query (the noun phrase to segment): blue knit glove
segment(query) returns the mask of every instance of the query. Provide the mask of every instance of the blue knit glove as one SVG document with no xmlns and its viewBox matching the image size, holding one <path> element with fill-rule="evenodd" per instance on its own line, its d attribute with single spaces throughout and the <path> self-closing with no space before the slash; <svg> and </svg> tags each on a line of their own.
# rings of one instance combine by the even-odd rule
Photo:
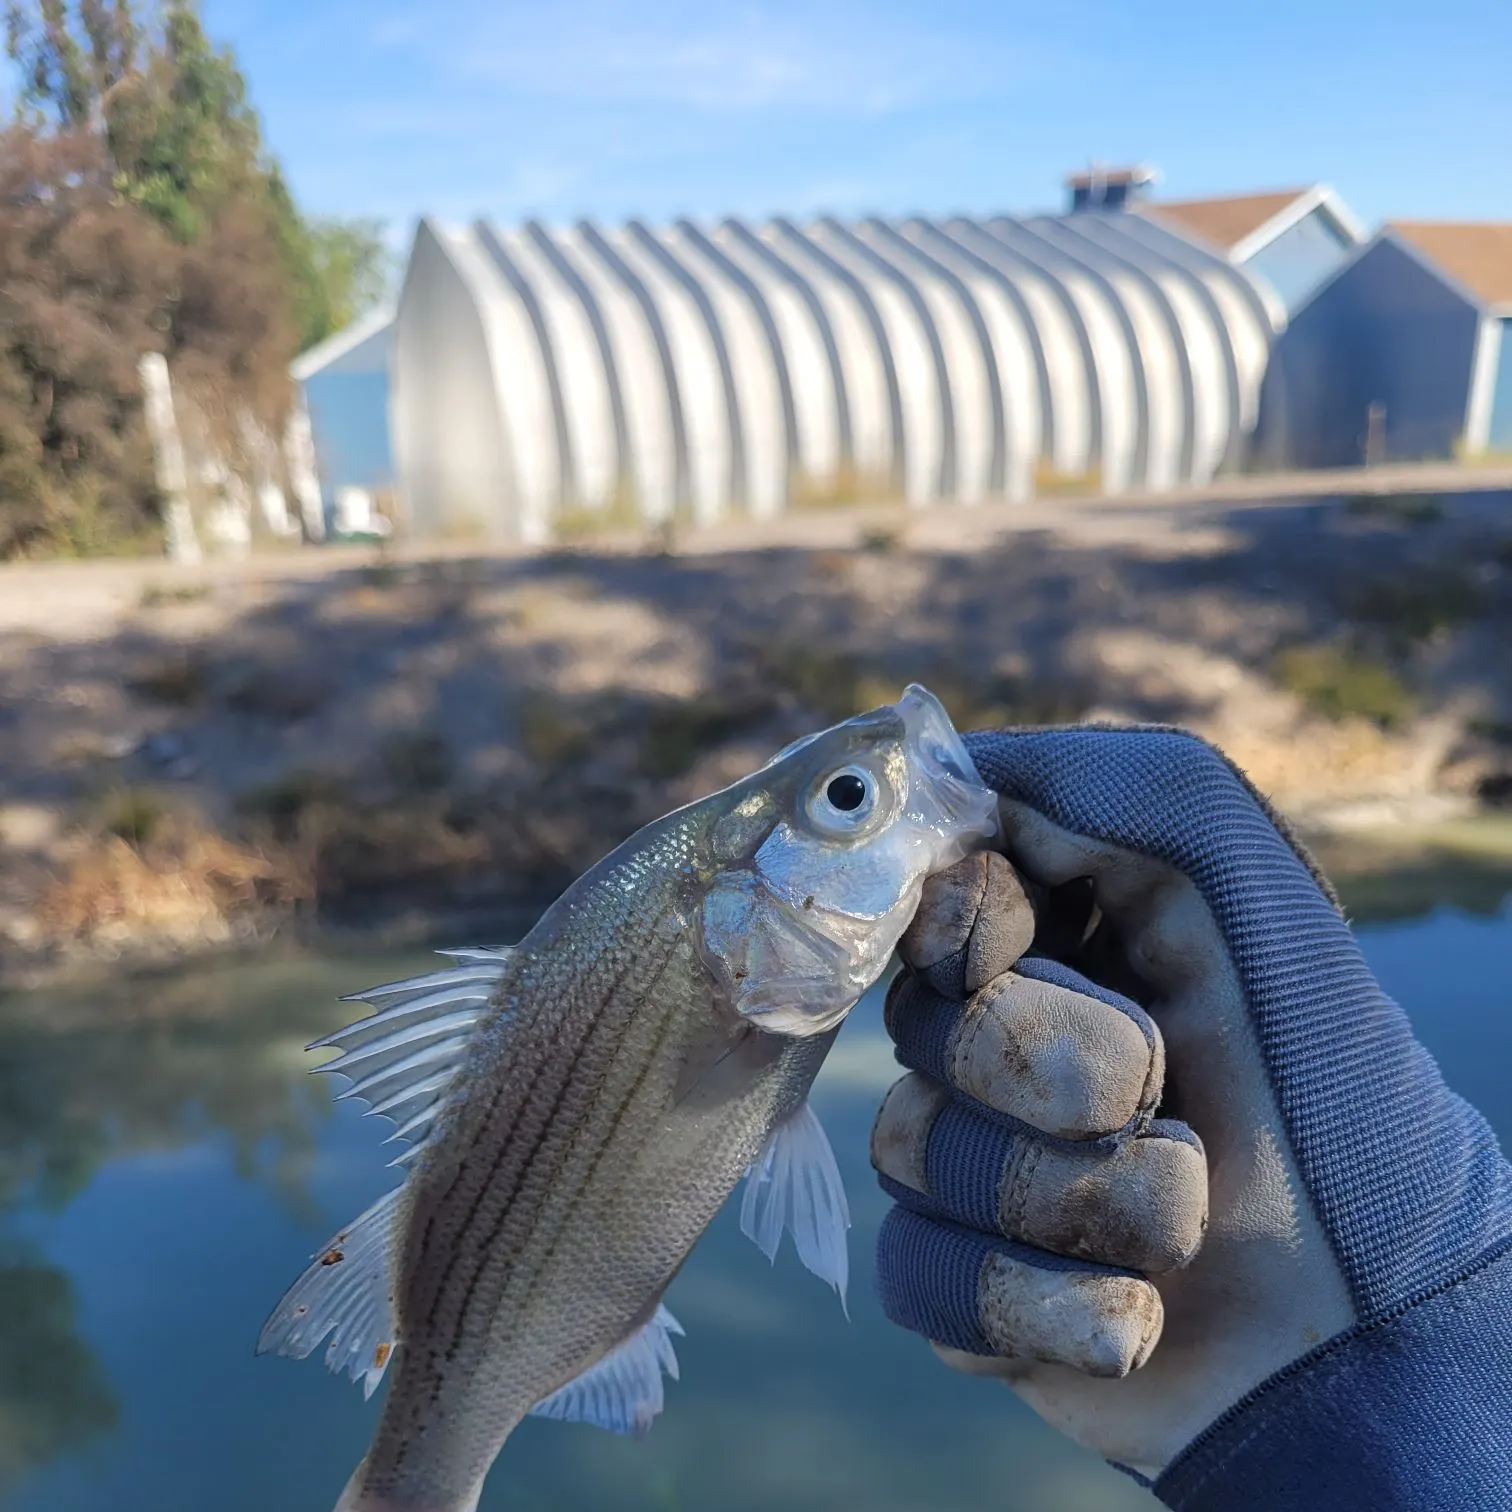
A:
<svg viewBox="0 0 1512 1512">
<path fill-rule="evenodd" d="M 1377 1512 L 1512 1509 L 1512 1180 L 1485 1120 L 1453 1093 L 1369 971 L 1327 886 L 1237 770 L 1204 742 L 1175 731 L 1081 729 L 968 736 L 981 776 L 1000 792 L 1007 857 L 973 858 L 930 884 L 889 1000 L 889 1024 L 911 1074 L 887 1096 L 873 1139 L 873 1161 L 897 1203 L 879 1237 L 879 1284 L 889 1317 L 933 1340 L 954 1365 L 1003 1378 L 1053 1425 L 1143 1479 L 1181 1512 Z"/>
</svg>

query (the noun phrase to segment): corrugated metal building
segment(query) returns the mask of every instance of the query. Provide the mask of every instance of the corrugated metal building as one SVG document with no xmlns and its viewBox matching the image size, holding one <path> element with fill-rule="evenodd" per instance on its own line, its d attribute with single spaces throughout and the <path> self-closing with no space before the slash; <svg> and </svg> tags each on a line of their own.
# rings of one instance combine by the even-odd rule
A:
<svg viewBox="0 0 1512 1512">
<path fill-rule="evenodd" d="M 1094 167 L 1068 178 L 1070 213 L 1027 217 L 695 224 L 566 227 L 420 224 L 396 309 L 365 318 L 296 363 L 312 422 L 327 508 L 355 488 L 394 495 L 409 533 L 542 541 L 590 518 L 711 521 L 736 512 L 764 516 L 805 502 L 897 496 L 917 505 L 1075 490 L 1169 489 L 1249 465 L 1270 349 L 1291 308 L 1334 272 L 1361 234 L 1351 213 L 1328 187 L 1197 201 L 1146 202 L 1151 169 Z"/>
<path fill-rule="evenodd" d="M 1320 183 L 1309 188 L 1195 200 L 1149 203 L 1143 212 L 1217 252 L 1262 281 L 1279 295 L 1288 311 L 1296 309 L 1349 258 L 1366 237 L 1357 219 L 1331 187 Z"/>
<path fill-rule="evenodd" d="M 1512 451 L 1512 225 L 1391 222 L 1295 313 L 1276 345 L 1264 390 L 1256 457 L 1262 465 L 1300 467 L 1356 466 L 1363 460 L 1413 460 Z"/>
<path fill-rule="evenodd" d="M 771 515 L 805 499 L 895 494 L 916 505 L 1024 497 L 1071 480 L 1111 492 L 1204 481 L 1243 462 L 1271 341 L 1285 314 L 1277 295 L 1221 255 L 1144 216 L 1090 209 L 1077 214 L 1023 218 L 743 224 L 549 228 L 420 225 L 394 322 L 392 432 L 406 526 L 416 533 L 546 541 L 565 515 L 628 509 L 649 521 Z"/>
</svg>

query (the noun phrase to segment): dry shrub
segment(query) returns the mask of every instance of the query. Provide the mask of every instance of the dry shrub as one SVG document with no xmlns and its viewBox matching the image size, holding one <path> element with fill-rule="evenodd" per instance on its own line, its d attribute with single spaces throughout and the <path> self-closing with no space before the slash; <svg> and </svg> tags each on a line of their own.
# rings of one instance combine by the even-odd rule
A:
<svg viewBox="0 0 1512 1512">
<path fill-rule="evenodd" d="M 154 825 L 151 841 L 137 846 L 114 834 L 93 839 L 46 891 L 37 913 L 48 935 L 95 949 L 158 947 L 187 948 L 224 943 L 309 900 L 309 883 L 287 856 L 235 844 L 184 815 L 174 815 Z"/>
<path fill-rule="evenodd" d="M 1277 653 L 1271 672 L 1277 684 L 1298 696 L 1314 712 L 1329 720 L 1363 719 L 1387 731 L 1408 722 L 1414 711 L 1413 695 L 1389 664 L 1337 644 L 1324 643 L 1289 646 Z"/>
<path fill-rule="evenodd" d="M 18 125 L 0 134 L 0 481 L 0 558 L 58 547 L 82 552 L 131 542 L 153 526 L 156 500 L 149 443 L 141 417 L 136 364 L 142 352 L 163 349 L 174 288 L 175 250 L 152 220 L 118 200 L 97 142 L 82 132 L 44 138 Z"/>
<path fill-rule="evenodd" d="M 149 351 L 167 355 L 176 387 L 209 431 L 209 438 L 233 466 L 247 461 L 243 415 L 270 434 L 279 434 L 291 391 L 287 367 L 296 347 L 287 278 L 270 209 L 263 202 L 232 199 L 218 209 L 202 237 L 187 245 L 175 242 L 151 216 L 120 196 L 98 139 L 86 132 L 39 133 L 24 124 L 0 131 L 0 558 L 60 551 L 81 555 L 143 547 L 158 530 L 158 498 L 150 443 L 141 408 L 138 362 Z"/>
<path fill-rule="evenodd" d="M 175 379 L 193 397 L 195 410 L 206 421 L 212 440 L 225 457 L 246 465 L 245 439 L 235 417 L 249 412 L 272 434 L 279 433 L 292 391 L 288 368 L 298 344 L 292 321 L 286 271 L 277 254 L 273 227 L 265 207 L 254 202 L 233 201 L 223 208 L 203 239 L 179 250 L 179 273 L 168 354 Z"/>
</svg>

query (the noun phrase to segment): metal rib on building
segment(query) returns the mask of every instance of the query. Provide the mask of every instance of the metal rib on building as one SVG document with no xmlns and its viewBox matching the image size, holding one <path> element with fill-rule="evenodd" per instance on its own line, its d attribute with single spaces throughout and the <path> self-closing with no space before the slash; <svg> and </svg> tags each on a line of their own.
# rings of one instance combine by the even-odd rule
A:
<svg viewBox="0 0 1512 1512">
<path fill-rule="evenodd" d="M 545 542 L 570 522 L 763 517 L 828 499 L 901 497 L 914 506 L 1018 499 L 1072 486 L 1112 492 L 1200 484 L 1242 463 L 1277 322 L 1277 301 L 1256 280 L 1207 250 L 1134 214 L 1085 212 L 1059 217 L 747 224 L 549 228 L 420 224 L 396 314 L 391 412 L 400 493 L 412 532 Z"/>
</svg>

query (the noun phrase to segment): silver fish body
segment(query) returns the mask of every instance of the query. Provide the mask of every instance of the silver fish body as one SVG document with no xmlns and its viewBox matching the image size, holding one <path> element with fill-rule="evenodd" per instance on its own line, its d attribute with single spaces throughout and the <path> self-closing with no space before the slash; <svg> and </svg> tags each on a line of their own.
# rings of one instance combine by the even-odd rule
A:
<svg viewBox="0 0 1512 1512">
<path fill-rule="evenodd" d="M 995 809 L 941 708 L 924 690 L 910 688 L 899 705 L 864 715 L 792 747 L 753 775 L 640 831 L 565 892 L 516 948 L 476 967 L 476 979 L 397 999 L 395 1031 L 379 1015 L 348 1030 L 348 1073 L 404 1092 L 413 1076 L 441 1083 L 411 1173 L 380 1218 L 334 1240 L 270 1318 L 262 1346 L 307 1354 L 334 1325 L 341 1350 L 375 1349 L 350 1363 L 373 1383 L 392 1352 L 392 1376 L 373 1443 L 339 1503 L 346 1512 L 462 1512 L 476 1505 L 485 1474 L 510 1432 L 532 1411 L 638 1432 L 661 1405 L 661 1369 L 675 1369 L 662 1295 L 705 1228 L 748 1172 L 770 1254 L 785 1220 L 809 1266 L 844 1288 L 844 1192 L 805 1098 L 845 1014 L 882 970 L 913 911 L 922 879 L 992 832 Z M 328 1299 L 349 1249 L 376 1272 L 360 1302 Z M 828 1169 L 836 1196 L 824 1213 L 794 1216 L 802 1188 L 824 1187 Z M 466 988 L 475 994 L 460 1010 L 445 994 Z M 793 1161 L 824 1167 L 792 1178 Z M 458 1024 L 455 1064 L 444 1053 Z"/>
</svg>

